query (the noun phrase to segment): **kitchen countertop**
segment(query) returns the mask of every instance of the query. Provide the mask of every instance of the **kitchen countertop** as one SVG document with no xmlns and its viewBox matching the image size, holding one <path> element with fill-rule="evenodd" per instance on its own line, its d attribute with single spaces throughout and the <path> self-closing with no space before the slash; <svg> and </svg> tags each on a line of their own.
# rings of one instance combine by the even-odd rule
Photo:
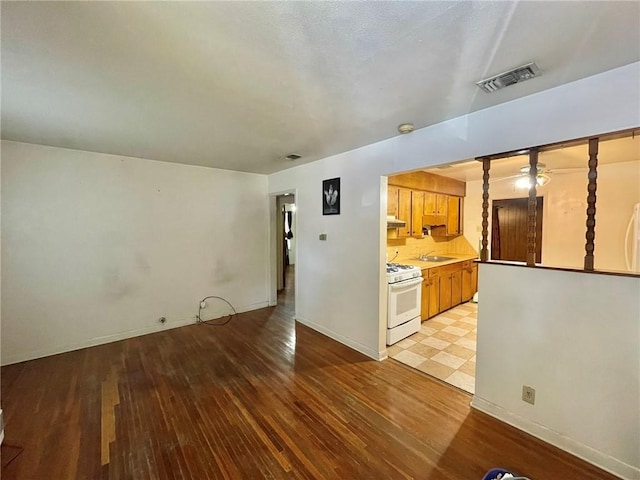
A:
<svg viewBox="0 0 640 480">
<path fill-rule="evenodd" d="M 452 257 L 452 260 L 450 260 L 439 262 L 431 262 L 418 260 L 417 258 L 411 259 L 404 259 L 396 261 L 399 263 L 407 264 L 416 266 L 422 269 L 434 268 L 448 265 L 461 262 L 468 260 L 474 260 L 478 259 L 478 255 L 466 254 L 459 254 L 441 253 L 436 254 L 440 256 Z"/>
</svg>

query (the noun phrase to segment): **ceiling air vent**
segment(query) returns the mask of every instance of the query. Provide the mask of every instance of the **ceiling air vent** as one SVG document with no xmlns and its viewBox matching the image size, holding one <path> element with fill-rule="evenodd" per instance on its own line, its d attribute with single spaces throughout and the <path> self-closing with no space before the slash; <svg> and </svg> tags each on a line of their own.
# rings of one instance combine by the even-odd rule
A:
<svg viewBox="0 0 640 480">
<path fill-rule="evenodd" d="M 302 156 L 298 154 L 293 153 L 291 154 L 290 154 L 285 157 L 287 160 L 294 161 L 299 159 L 303 157 Z"/>
<path fill-rule="evenodd" d="M 525 81 L 541 75 L 541 72 L 538 66 L 534 63 L 530 63 L 517 68 L 483 80 L 476 83 L 476 85 L 486 92 L 491 93 L 513 84 Z"/>
</svg>

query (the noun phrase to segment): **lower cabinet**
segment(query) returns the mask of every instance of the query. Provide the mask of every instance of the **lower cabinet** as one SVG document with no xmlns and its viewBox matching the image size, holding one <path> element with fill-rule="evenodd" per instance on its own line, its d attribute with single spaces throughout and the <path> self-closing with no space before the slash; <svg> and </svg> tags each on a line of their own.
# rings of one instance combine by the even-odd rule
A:
<svg viewBox="0 0 640 480">
<path fill-rule="evenodd" d="M 462 263 L 462 302 L 466 302 L 472 299 L 474 294 L 477 292 L 478 266 L 473 260 L 469 260 Z"/>
<path fill-rule="evenodd" d="M 470 300 L 477 289 L 477 265 L 472 261 L 465 261 L 444 266 L 421 270 L 424 280 L 422 286 L 422 293 L 421 316 L 423 320 L 430 318 L 457 305 Z"/>
<path fill-rule="evenodd" d="M 459 269 L 451 273 L 451 306 L 456 306 L 462 303 L 462 272 L 461 265 L 457 264 Z"/>
<path fill-rule="evenodd" d="M 422 281 L 421 302 L 421 320 L 427 320 L 429 317 L 430 293 L 430 285 L 428 275 L 428 269 L 423 269 L 422 271 L 423 283 Z"/>
<path fill-rule="evenodd" d="M 450 309 L 452 306 L 452 273 L 450 272 L 442 271 L 439 276 L 440 278 L 440 289 L 439 293 L 440 303 L 440 311 L 444 311 Z"/>
<path fill-rule="evenodd" d="M 427 270 L 428 274 L 429 292 L 429 302 L 428 319 L 436 315 L 440 312 L 440 268 L 431 268 Z"/>
<path fill-rule="evenodd" d="M 439 311 L 445 311 L 461 303 L 462 294 L 461 290 L 462 286 L 462 262 L 440 267 L 439 266 L 440 288 L 439 296 L 440 298 L 440 306 Z"/>
</svg>

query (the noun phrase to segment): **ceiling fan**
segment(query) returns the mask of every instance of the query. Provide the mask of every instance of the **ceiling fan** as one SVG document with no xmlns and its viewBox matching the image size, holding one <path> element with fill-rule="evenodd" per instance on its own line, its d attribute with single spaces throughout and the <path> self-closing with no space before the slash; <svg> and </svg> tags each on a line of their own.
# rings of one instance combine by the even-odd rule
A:
<svg viewBox="0 0 640 480">
<path fill-rule="evenodd" d="M 564 168 L 548 169 L 545 163 L 539 162 L 537 165 L 538 172 L 536 178 L 537 187 L 541 187 L 547 185 L 551 180 L 551 174 L 565 174 L 586 171 L 587 167 Z M 530 165 L 527 164 L 520 167 L 520 173 L 500 178 L 496 178 L 491 181 L 495 182 L 516 179 L 514 183 L 515 188 L 522 189 L 527 189 L 531 188 L 530 178 L 529 175 Z"/>
</svg>

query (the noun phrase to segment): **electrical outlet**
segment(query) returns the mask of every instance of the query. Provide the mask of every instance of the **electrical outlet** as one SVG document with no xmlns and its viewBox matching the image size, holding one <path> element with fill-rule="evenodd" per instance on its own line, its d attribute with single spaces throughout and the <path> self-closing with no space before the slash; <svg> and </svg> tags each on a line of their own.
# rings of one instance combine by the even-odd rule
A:
<svg viewBox="0 0 640 480">
<path fill-rule="evenodd" d="M 533 405 L 535 404 L 535 389 L 529 386 L 523 385 L 522 392 L 522 400 Z"/>
<path fill-rule="evenodd" d="M 395 255 L 398 255 L 399 254 L 399 250 L 396 246 L 395 251 Z"/>
</svg>

